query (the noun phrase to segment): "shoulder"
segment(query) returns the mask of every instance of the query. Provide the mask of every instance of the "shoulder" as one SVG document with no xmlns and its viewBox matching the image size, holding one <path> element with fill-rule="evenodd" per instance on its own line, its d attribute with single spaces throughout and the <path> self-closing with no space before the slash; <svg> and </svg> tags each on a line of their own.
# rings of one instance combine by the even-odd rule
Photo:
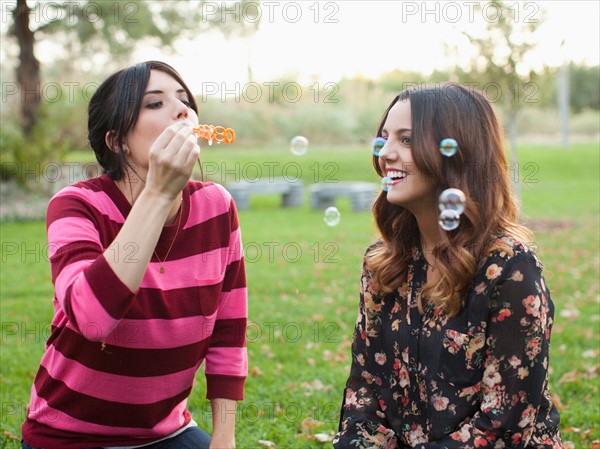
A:
<svg viewBox="0 0 600 449">
<path fill-rule="evenodd" d="M 67 217 L 84 218 L 93 222 L 97 227 L 101 227 L 103 223 L 123 223 L 125 214 L 123 201 L 125 201 L 113 180 L 107 175 L 103 175 L 75 183 L 62 189 L 53 196 L 48 205 L 46 221 L 48 225 L 56 220 Z"/>
<path fill-rule="evenodd" d="M 408 249 L 408 253 L 403 255 L 399 260 L 398 263 L 394 262 L 397 259 L 392 259 L 392 249 L 384 241 L 381 237 L 368 246 L 364 253 L 363 260 L 363 275 L 369 278 L 373 278 L 372 273 L 381 270 L 386 270 L 392 266 L 398 269 L 398 276 L 410 271 L 412 266 L 422 260 L 422 256 L 418 247 L 414 246 Z M 403 268 L 397 268 L 401 264 Z"/>
<path fill-rule="evenodd" d="M 518 268 L 528 268 L 526 269 L 542 272 L 543 266 L 540 260 L 531 247 L 510 235 L 500 235 L 494 237 L 489 255 L 481 262 L 479 272 L 486 272 L 489 276 L 493 274 L 496 277 Z"/>
<path fill-rule="evenodd" d="M 231 195 L 224 187 L 219 184 L 209 182 L 189 181 L 186 187 L 186 194 L 184 198 L 189 198 L 190 223 L 200 223 L 215 219 L 220 221 L 230 223 L 234 228 L 238 227 L 237 211 Z"/>
<path fill-rule="evenodd" d="M 369 245 L 364 252 L 363 257 L 362 263 L 363 269 L 362 268 L 363 274 L 369 273 L 369 277 L 371 277 L 369 271 L 367 267 L 371 265 L 369 259 L 379 256 L 382 252 L 386 251 L 385 242 L 380 238 L 374 242 Z"/>
<path fill-rule="evenodd" d="M 206 181 L 190 180 L 186 187 L 191 194 L 195 194 L 197 192 L 203 191 L 203 193 L 210 195 L 213 197 L 221 197 L 229 201 L 231 197 L 230 193 L 221 185 L 213 182 Z"/>
<path fill-rule="evenodd" d="M 379 238 L 374 242 L 369 245 L 366 249 L 364 253 L 364 257 L 367 257 L 375 252 L 377 252 L 381 250 L 384 245 L 383 239 Z"/>
<path fill-rule="evenodd" d="M 477 309 L 486 310 L 492 323 L 502 323 L 509 328 L 516 323 L 530 323 L 532 317 L 543 318 L 544 324 L 547 316 L 553 315 L 553 305 L 549 289 L 542 273 L 543 267 L 537 255 L 529 246 L 510 236 L 501 236 L 498 248 L 491 253 L 485 260 L 477 274 L 475 280 L 474 292 L 478 299 L 470 304 Z M 521 321 L 525 317 L 528 321 Z"/>
<path fill-rule="evenodd" d="M 496 247 L 481 263 L 473 281 L 474 291 L 477 296 L 492 299 L 502 292 L 502 296 L 519 296 L 522 292 L 541 291 L 547 292 L 544 278 L 542 273 L 543 267 L 538 257 L 529 246 L 510 236 L 499 236 L 495 243 Z"/>
<path fill-rule="evenodd" d="M 229 209 L 232 198 L 230 194 L 222 185 L 211 182 L 207 182 L 192 180 L 190 180 L 186 186 L 193 204 L 203 203 L 204 206 L 208 203 L 219 203 L 225 206 Z"/>
<path fill-rule="evenodd" d="M 363 261 L 366 263 L 367 259 L 371 257 L 377 256 L 385 252 L 390 251 L 388 247 L 381 237 L 374 242 L 368 246 L 364 253 L 364 257 Z M 407 260 L 409 264 L 417 261 L 422 257 L 419 248 L 416 246 L 414 246 L 409 249 L 410 254 L 406 254 L 403 259 Z"/>
<path fill-rule="evenodd" d="M 68 185 L 57 192 L 50 200 L 48 206 L 48 212 L 54 209 L 75 208 L 89 209 L 90 207 L 101 212 L 106 210 L 114 208 L 114 200 L 112 197 L 108 183 L 113 183 L 105 174 L 98 177 Z"/>
<path fill-rule="evenodd" d="M 116 185 L 105 175 L 80 182 L 65 187 L 56 193 L 49 201 L 46 214 L 46 224 L 48 226 L 58 220 L 66 218 L 84 218 L 93 222 L 98 226 L 102 222 L 107 220 L 119 223 L 124 221 L 123 214 L 116 203 L 111 188 L 116 189 Z"/>
<path fill-rule="evenodd" d="M 75 183 L 64 187 L 55 194 L 51 199 L 51 201 L 55 199 L 71 195 L 72 196 L 76 196 L 86 192 L 91 193 L 102 192 L 106 191 L 106 184 L 111 180 L 107 179 L 107 175 L 103 175 L 98 177 L 97 177 Z"/>
</svg>

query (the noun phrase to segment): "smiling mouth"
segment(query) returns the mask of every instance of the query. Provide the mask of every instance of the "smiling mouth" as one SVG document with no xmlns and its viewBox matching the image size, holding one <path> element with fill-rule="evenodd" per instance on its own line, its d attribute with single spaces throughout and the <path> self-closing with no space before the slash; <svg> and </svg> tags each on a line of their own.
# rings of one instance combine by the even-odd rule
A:
<svg viewBox="0 0 600 449">
<path fill-rule="evenodd" d="M 403 171 L 387 171 L 385 175 L 393 181 L 391 182 L 395 184 L 402 181 L 408 176 L 408 175 L 409 174 Z"/>
</svg>

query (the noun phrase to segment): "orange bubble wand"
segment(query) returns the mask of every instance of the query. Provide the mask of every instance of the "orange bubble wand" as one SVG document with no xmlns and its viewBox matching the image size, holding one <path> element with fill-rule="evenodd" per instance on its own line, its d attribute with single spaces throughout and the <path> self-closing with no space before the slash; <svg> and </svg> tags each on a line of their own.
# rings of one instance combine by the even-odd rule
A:
<svg viewBox="0 0 600 449">
<path fill-rule="evenodd" d="M 233 129 L 229 128 L 225 128 L 221 126 L 205 125 L 199 125 L 191 130 L 197 137 L 207 141 L 210 146 L 214 140 L 218 145 L 222 142 L 229 144 L 233 143 L 235 139 L 235 133 Z"/>
</svg>

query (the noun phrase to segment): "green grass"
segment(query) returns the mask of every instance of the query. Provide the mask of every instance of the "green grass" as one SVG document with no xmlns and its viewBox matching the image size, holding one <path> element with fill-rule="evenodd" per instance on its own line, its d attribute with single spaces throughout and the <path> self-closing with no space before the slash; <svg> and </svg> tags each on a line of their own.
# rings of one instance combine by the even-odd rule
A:
<svg viewBox="0 0 600 449">
<path fill-rule="evenodd" d="M 237 432 L 238 448 L 258 447 L 258 439 L 274 441 L 278 448 L 311 448 L 324 446 L 312 438 L 313 433 L 333 433 L 337 426 L 341 396 L 349 367 L 350 341 L 357 311 L 359 270 L 365 248 L 376 236 L 370 213 L 353 213 L 347 200 L 337 202 L 343 218 L 337 227 L 325 226 L 321 211 L 311 211 L 307 203 L 299 209 L 282 209 L 276 196 L 252 197 L 250 210 L 239 212 L 246 252 L 249 301 L 248 347 L 251 373 L 247 382 L 245 401 L 239 404 Z M 563 148 L 525 147 L 519 150 L 520 177 L 527 180 L 521 184 L 523 209 L 536 234 L 536 240 L 556 308 L 552 340 L 550 382 L 551 393 L 560 399 L 563 439 L 574 442 L 575 447 L 589 447 L 591 441 L 600 439 L 598 388 L 600 320 L 599 297 L 599 150 L 596 144 Z M 32 380 L 42 355 L 52 313 L 52 291 L 46 255 L 44 223 L 11 223 L 2 226 L 1 317 L 2 328 L 0 441 L 8 448 L 17 447 L 21 424 L 24 419 Z M 224 183 L 233 181 L 234 172 L 243 179 L 256 177 L 257 164 L 263 171 L 262 176 L 286 174 L 289 178 L 300 177 L 306 183 L 351 179 L 378 182 L 370 166 L 370 152 L 353 147 L 311 148 L 304 157 L 293 157 L 285 148 L 249 149 L 222 146 L 203 147 L 203 160 L 206 177 Z M 190 410 L 200 425 L 210 430 L 210 412 L 204 397 L 204 377 L 198 373 L 198 384 L 189 399 Z"/>
</svg>

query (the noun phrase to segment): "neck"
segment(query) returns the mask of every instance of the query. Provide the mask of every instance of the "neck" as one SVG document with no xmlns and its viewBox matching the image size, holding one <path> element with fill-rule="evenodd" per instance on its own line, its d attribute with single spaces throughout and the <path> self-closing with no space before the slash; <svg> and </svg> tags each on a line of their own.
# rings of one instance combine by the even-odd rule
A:
<svg viewBox="0 0 600 449">
<path fill-rule="evenodd" d="M 428 261 L 431 262 L 434 260 L 433 255 L 433 250 L 437 244 L 441 242 L 442 238 L 441 232 L 438 221 L 438 218 L 435 211 L 432 213 L 422 213 L 418 215 L 415 215 L 419 229 L 420 234 L 421 248 Z"/>
<path fill-rule="evenodd" d="M 114 182 L 131 205 L 132 206 L 134 205 L 137 199 L 145 187 L 145 181 L 136 175 L 127 174 L 123 179 Z M 182 193 L 180 192 L 173 201 L 167 218 L 165 222 L 166 225 L 173 224 L 176 218 L 182 203 Z"/>
<path fill-rule="evenodd" d="M 114 182 L 132 206 L 136 201 L 139 196 L 143 190 L 145 186 L 144 181 L 135 177 L 126 177 L 120 180 Z"/>
</svg>

